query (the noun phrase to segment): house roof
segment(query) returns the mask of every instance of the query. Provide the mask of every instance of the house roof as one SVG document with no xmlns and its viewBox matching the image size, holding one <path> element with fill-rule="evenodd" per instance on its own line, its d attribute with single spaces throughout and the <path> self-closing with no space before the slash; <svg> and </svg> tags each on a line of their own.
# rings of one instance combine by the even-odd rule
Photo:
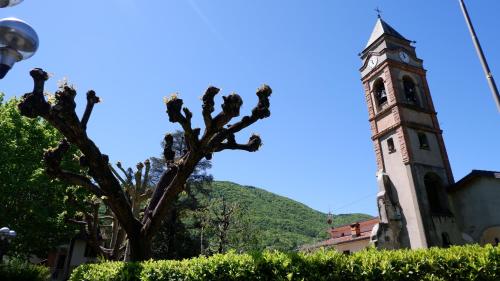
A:
<svg viewBox="0 0 500 281">
<path fill-rule="evenodd" d="M 482 177 L 487 178 L 493 178 L 500 179 L 500 172 L 493 171 L 479 170 L 472 170 L 469 174 L 464 177 L 454 184 L 450 185 L 447 189 L 449 191 L 455 191 L 458 189 L 467 187 L 470 182 L 477 179 Z"/>
<path fill-rule="evenodd" d="M 351 234 L 351 225 L 355 225 L 353 224 L 343 225 L 338 227 L 332 228 L 329 231 L 331 239 L 326 240 L 319 243 L 319 247 L 335 245 L 345 243 L 361 240 L 369 239 L 373 228 L 379 221 L 379 217 L 375 217 L 364 221 L 357 222 L 360 228 L 360 235 L 353 237 Z"/>
<path fill-rule="evenodd" d="M 353 224 L 346 224 L 329 229 L 328 231 L 332 239 L 333 238 L 337 238 L 351 235 L 351 225 Z M 372 229 L 374 225 L 378 223 L 379 221 L 378 217 L 373 218 L 362 221 L 356 222 L 359 223 L 360 231 L 361 233 L 366 232 L 371 232 Z"/>
<path fill-rule="evenodd" d="M 362 221 L 357 222 L 352 224 L 348 224 L 332 228 L 328 231 L 330 234 L 330 238 L 326 240 L 313 244 L 308 245 L 304 245 L 300 248 L 304 251 L 308 251 L 323 247 L 328 247 L 332 246 L 361 240 L 365 240 L 370 239 L 372 229 L 379 221 L 379 217 L 375 217 L 370 219 Z M 359 224 L 360 230 L 359 236 L 352 236 L 351 229 L 351 225 L 356 225 L 354 224 Z"/>
<path fill-rule="evenodd" d="M 365 48 L 367 48 L 371 45 L 379 38 L 384 35 L 389 35 L 406 41 L 410 41 L 404 37 L 392 27 L 390 25 L 380 18 L 378 18 L 370 37 L 367 44 Z"/>
</svg>

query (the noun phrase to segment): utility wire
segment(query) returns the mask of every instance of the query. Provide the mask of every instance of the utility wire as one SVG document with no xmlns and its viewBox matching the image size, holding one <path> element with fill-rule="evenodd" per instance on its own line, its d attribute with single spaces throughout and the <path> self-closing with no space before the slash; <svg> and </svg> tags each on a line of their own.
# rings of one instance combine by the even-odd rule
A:
<svg viewBox="0 0 500 281">
<path fill-rule="evenodd" d="M 362 197 L 348 203 L 339 207 L 333 209 L 334 212 L 341 210 L 360 202 L 361 201 L 366 200 L 368 198 L 373 197 L 379 192 L 377 191 L 378 192 L 368 194 Z"/>
</svg>

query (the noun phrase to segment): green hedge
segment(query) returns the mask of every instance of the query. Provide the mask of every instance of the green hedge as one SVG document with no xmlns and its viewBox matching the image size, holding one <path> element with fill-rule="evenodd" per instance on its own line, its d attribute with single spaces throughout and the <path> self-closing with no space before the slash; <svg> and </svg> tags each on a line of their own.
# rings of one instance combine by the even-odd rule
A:
<svg viewBox="0 0 500 281">
<path fill-rule="evenodd" d="M 49 280 L 50 274 L 49 270 L 47 267 L 35 265 L 20 261 L 14 260 L 0 265 L 0 281 L 44 281 Z"/>
<path fill-rule="evenodd" d="M 471 245 L 473 246 L 458 246 L 445 249 L 379 251 L 372 249 L 356 253 L 348 256 L 334 251 L 320 251 L 310 254 L 294 253 L 288 254 L 277 252 L 267 252 L 252 255 L 231 253 L 209 257 L 202 257 L 180 261 L 150 261 L 139 263 L 110 262 L 98 264 L 86 264 L 75 269 L 71 276 L 70 280 L 101 281 L 133 281 L 137 280 L 146 281 L 173 280 L 185 281 L 206 280 L 311 280 L 317 281 L 324 280 L 360 281 L 375 280 L 500 280 L 500 247 Z"/>
</svg>

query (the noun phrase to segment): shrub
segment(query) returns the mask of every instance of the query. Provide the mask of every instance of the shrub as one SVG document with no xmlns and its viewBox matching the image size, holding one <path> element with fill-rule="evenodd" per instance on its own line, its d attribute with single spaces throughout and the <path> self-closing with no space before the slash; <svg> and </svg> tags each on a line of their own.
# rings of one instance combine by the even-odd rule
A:
<svg viewBox="0 0 500 281">
<path fill-rule="evenodd" d="M 50 273 L 47 267 L 35 265 L 24 262 L 17 260 L 13 260 L 6 263 L 0 265 L 0 280 L 5 281 L 44 281 L 49 280 Z"/>
<path fill-rule="evenodd" d="M 239 254 L 231 253 L 209 257 L 202 257 L 179 261 L 148 261 L 140 263 L 109 262 L 98 264 L 86 264 L 75 269 L 70 280 L 75 281 L 79 280 L 92 281 L 105 280 L 122 281 L 160 281 L 167 280 L 190 281 L 213 280 L 319 280 L 365 281 L 371 280 L 500 280 L 500 247 L 469 245 L 452 247 L 448 249 L 440 249 L 436 248 L 417 250 L 378 251 L 374 249 L 369 249 L 348 256 L 335 251 L 323 250 L 310 254 L 295 253 L 268 252 L 252 254 Z"/>
</svg>

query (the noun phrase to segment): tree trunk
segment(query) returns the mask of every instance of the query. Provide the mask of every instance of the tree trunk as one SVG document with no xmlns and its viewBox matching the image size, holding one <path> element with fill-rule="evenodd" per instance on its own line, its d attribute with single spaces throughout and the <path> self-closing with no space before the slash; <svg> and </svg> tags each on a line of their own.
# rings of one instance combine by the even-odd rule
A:
<svg viewBox="0 0 500 281">
<path fill-rule="evenodd" d="M 152 244 L 151 240 L 147 239 L 144 238 L 139 235 L 136 236 L 138 237 L 130 237 L 128 242 L 129 254 L 129 259 L 127 260 L 134 262 L 147 260 L 152 258 Z"/>
</svg>

